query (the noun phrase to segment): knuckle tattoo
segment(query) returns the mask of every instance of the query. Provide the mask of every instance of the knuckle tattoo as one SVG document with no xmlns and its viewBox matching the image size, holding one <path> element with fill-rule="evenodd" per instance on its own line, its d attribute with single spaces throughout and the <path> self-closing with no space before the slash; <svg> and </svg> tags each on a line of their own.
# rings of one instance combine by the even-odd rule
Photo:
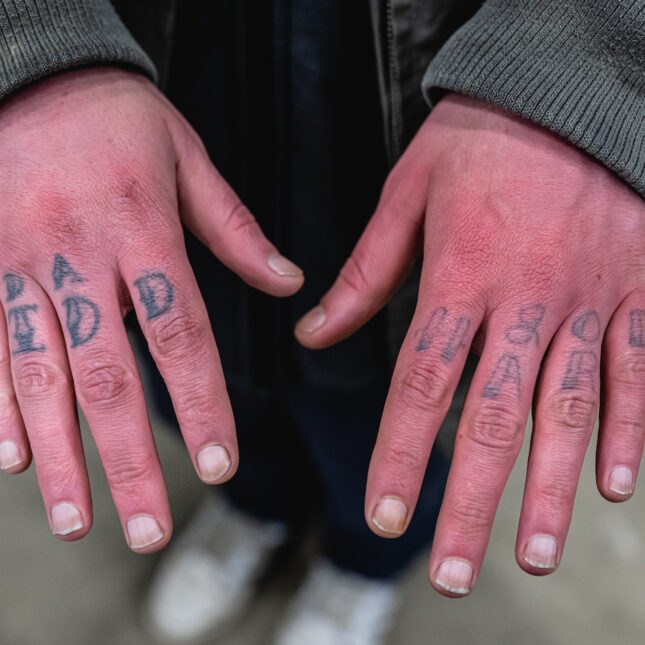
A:
<svg viewBox="0 0 645 645">
<path fill-rule="evenodd" d="M 61 289 L 68 279 L 71 283 L 81 283 L 85 282 L 85 279 L 77 273 L 63 256 L 59 254 L 55 254 L 52 272 L 52 279 L 55 291 Z"/>
<path fill-rule="evenodd" d="M 471 324 L 471 318 L 465 315 L 453 316 L 446 307 L 439 307 L 433 311 L 425 326 L 416 330 L 415 334 L 416 340 L 415 352 L 420 353 L 427 351 L 435 342 L 440 340 L 441 346 L 440 358 L 445 363 L 451 363 L 461 349 L 467 349 L 469 345 L 468 341 Z"/>
<path fill-rule="evenodd" d="M 545 315 L 546 309 L 543 304 L 535 304 L 520 310 L 519 315 L 519 322 L 506 330 L 506 339 L 511 343 L 515 345 L 525 345 L 534 342 L 536 346 L 539 345 L 539 336 L 538 329 Z"/>
<path fill-rule="evenodd" d="M 519 396 L 521 393 L 521 379 L 520 362 L 518 356 L 510 353 L 505 353 L 499 359 L 491 375 L 485 385 L 482 392 L 482 397 L 486 399 L 495 399 L 499 397 L 501 393 L 509 388 Z"/>
<path fill-rule="evenodd" d="M 598 372 L 599 364 L 598 353 L 593 349 L 580 349 L 579 347 L 570 352 L 568 359 L 565 373 L 561 385 L 561 391 L 567 391 L 585 389 L 595 392 L 597 380 L 599 376 Z M 573 320 L 570 331 L 573 337 L 588 346 L 598 341 L 602 332 L 602 327 L 599 315 L 594 309 L 579 315 Z"/>
<path fill-rule="evenodd" d="M 7 313 L 10 335 L 14 342 L 14 346 L 10 353 L 15 356 L 23 354 L 40 353 L 45 352 L 46 348 L 44 344 L 36 341 L 36 329 L 33 322 L 38 312 L 38 306 L 35 304 L 27 304 L 23 305 L 17 305 L 9 309 Z"/>
<path fill-rule="evenodd" d="M 11 302 L 17 299 L 23 294 L 25 285 L 24 278 L 18 274 L 12 273 L 7 273 L 3 275 L 6 288 L 6 298 L 7 302 Z"/>
<path fill-rule="evenodd" d="M 140 300 L 146 310 L 147 320 L 150 320 L 159 317 L 168 311 L 174 302 L 174 286 L 164 273 L 158 271 L 154 272 L 147 272 L 133 282 L 138 291 Z"/>
<path fill-rule="evenodd" d="M 61 303 L 65 311 L 65 325 L 69 335 L 71 349 L 84 345 L 93 339 L 98 332 L 101 324 L 101 312 L 99 306 L 89 297 L 68 292 L 77 285 L 88 281 L 76 271 L 65 257 L 60 254 L 55 254 L 52 272 L 52 281 L 55 291 L 64 290 L 63 297 Z"/>
<path fill-rule="evenodd" d="M 520 398 L 522 390 L 522 374 L 520 356 L 513 351 L 506 351 L 499 357 L 493 370 L 485 384 L 481 394 L 482 399 L 496 400 L 503 394 L 507 395 L 511 393 Z M 505 330 L 505 340 L 512 345 L 517 346 L 540 345 L 539 329 L 544 319 L 546 312 L 546 308 L 543 304 L 535 303 L 518 309 L 517 321 Z"/>
<path fill-rule="evenodd" d="M 27 354 L 42 353 L 46 352 L 46 346 L 36 337 L 39 335 L 36 324 L 41 316 L 38 305 L 34 303 L 16 303 L 7 310 L 8 336 L 12 342 L 11 354 L 15 356 Z M 25 278 L 15 273 L 8 273 L 3 276 L 5 282 L 7 303 L 22 299 L 25 294 Z M 80 325 L 80 315 L 76 322 Z M 68 329 L 69 327 L 69 314 L 68 316 Z"/>
<path fill-rule="evenodd" d="M 592 351 L 585 351 L 575 350 L 570 353 L 564 377 L 561 386 L 561 391 L 575 390 L 586 387 L 593 392 L 596 388 L 596 382 L 598 366 L 598 358 L 596 352 Z"/>
<path fill-rule="evenodd" d="M 629 346 L 636 348 L 640 348 L 645 347 L 644 332 L 645 309 L 634 309 L 629 312 Z"/>
<path fill-rule="evenodd" d="M 600 336 L 601 330 L 601 322 L 598 314 L 594 309 L 576 317 L 573 322 L 571 328 L 571 333 L 574 337 L 587 343 L 596 342 Z"/>
<path fill-rule="evenodd" d="M 62 301 L 66 314 L 66 325 L 71 341 L 71 349 L 85 344 L 95 337 L 100 325 L 101 317 L 98 305 L 88 298 L 81 296 L 69 296 Z"/>
</svg>

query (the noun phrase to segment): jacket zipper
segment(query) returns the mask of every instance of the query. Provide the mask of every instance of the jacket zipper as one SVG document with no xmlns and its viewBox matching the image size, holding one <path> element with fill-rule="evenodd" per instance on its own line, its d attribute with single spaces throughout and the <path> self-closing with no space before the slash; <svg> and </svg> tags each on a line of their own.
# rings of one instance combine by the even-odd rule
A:
<svg viewBox="0 0 645 645">
<path fill-rule="evenodd" d="M 401 97 L 399 83 L 399 71 L 397 55 L 393 0 L 385 0 L 386 4 L 386 23 L 387 51 L 387 60 L 389 95 L 389 106 L 388 106 L 390 125 L 390 143 L 389 147 L 390 164 L 394 165 L 400 156 L 401 152 L 400 148 L 401 144 L 400 138 L 401 134 Z"/>
</svg>

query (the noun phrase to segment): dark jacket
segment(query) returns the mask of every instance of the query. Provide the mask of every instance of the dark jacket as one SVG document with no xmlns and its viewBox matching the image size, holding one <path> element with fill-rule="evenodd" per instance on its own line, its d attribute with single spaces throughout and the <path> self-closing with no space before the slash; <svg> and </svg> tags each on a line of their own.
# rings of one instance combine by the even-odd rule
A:
<svg viewBox="0 0 645 645">
<path fill-rule="evenodd" d="M 370 0 L 380 78 L 384 128 L 391 161 L 395 161 L 427 111 L 420 88 L 431 105 L 447 89 L 482 98 L 550 128 L 597 158 L 645 196 L 645 0 L 488 0 L 483 3 L 473 0 Z M 0 0 L 0 100 L 28 83 L 61 70 L 84 64 L 110 62 L 134 65 L 163 84 L 172 41 L 176 0 L 116 0 L 113 5 L 107 0 Z"/>
</svg>

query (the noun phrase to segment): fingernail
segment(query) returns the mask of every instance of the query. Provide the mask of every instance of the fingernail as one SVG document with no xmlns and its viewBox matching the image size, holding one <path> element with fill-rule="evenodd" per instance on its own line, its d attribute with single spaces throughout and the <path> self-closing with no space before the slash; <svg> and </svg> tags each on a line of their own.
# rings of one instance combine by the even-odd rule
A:
<svg viewBox="0 0 645 645">
<path fill-rule="evenodd" d="M 210 445 L 201 449 L 197 456 L 197 466 L 202 480 L 209 483 L 215 482 L 222 478 L 228 471 L 231 465 L 231 460 L 228 451 L 223 447 L 219 445 Z"/>
<path fill-rule="evenodd" d="M 321 327 L 326 322 L 326 313 L 324 308 L 321 304 L 310 310 L 310 311 L 298 321 L 297 325 L 298 329 L 307 333 L 312 333 Z"/>
<path fill-rule="evenodd" d="M 397 535 L 401 534 L 405 530 L 408 513 L 408 509 L 404 502 L 398 499 L 385 497 L 380 501 L 374 510 L 372 517 L 372 522 L 381 530 L 385 532 Z"/>
<path fill-rule="evenodd" d="M 609 479 L 609 488 L 614 492 L 621 495 L 628 495 L 634 492 L 634 478 L 632 470 L 626 466 L 618 466 L 612 470 Z"/>
<path fill-rule="evenodd" d="M 164 535 L 157 521 L 149 516 L 141 515 L 131 518 L 127 523 L 127 533 L 129 546 L 133 549 L 142 549 L 158 542 L 163 539 Z"/>
<path fill-rule="evenodd" d="M 21 463 L 22 459 L 20 451 L 17 445 L 12 441 L 5 441 L 0 444 L 0 469 L 4 470 L 8 470 Z"/>
<path fill-rule="evenodd" d="M 299 277 L 303 275 L 303 271 L 295 264 L 280 254 L 278 253 L 273 253 L 268 259 L 268 265 L 275 273 L 282 277 Z"/>
<path fill-rule="evenodd" d="M 557 555 L 557 543 L 554 537 L 547 535 L 535 535 L 528 541 L 523 558 L 531 565 L 537 568 L 548 569 L 555 568 L 557 563 L 556 561 Z"/>
<path fill-rule="evenodd" d="M 470 593 L 472 589 L 473 569 L 470 563 L 463 560 L 455 559 L 450 559 L 444 561 L 440 566 L 435 577 L 435 583 L 451 593 L 463 595 Z"/>
<path fill-rule="evenodd" d="M 67 502 L 62 502 L 52 507 L 51 512 L 51 530 L 54 535 L 65 536 L 82 529 L 84 525 L 82 517 L 80 512 L 76 506 Z"/>
</svg>

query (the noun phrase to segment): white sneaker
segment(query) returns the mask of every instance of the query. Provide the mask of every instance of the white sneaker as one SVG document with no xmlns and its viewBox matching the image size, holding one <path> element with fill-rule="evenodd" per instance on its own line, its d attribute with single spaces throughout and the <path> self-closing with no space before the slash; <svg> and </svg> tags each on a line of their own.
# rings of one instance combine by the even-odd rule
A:
<svg viewBox="0 0 645 645">
<path fill-rule="evenodd" d="M 162 561 L 151 586 L 144 612 L 146 627 L 160 641 L 170 643 L 191 643 L 224 630 L 243 614 L 253 598 L 256 584 L 277 548 L 285 542 L 287 535 L 286 526 L 279 523 L 262 522 L 243 514 L 232 507 L 219 495 L 209 493 L 185 531 Z"/>
<path fill-rule="evenodd" d="M 306 579 L 287 609 L 284 620 L 274 641 L 275 645 L 382 645 L 392 624 L 399 602 L 398 585 L 369 579 L 355 573 L 342 570 L 327 561 L 318 560 L 313 565 Z"/>
</svg>

